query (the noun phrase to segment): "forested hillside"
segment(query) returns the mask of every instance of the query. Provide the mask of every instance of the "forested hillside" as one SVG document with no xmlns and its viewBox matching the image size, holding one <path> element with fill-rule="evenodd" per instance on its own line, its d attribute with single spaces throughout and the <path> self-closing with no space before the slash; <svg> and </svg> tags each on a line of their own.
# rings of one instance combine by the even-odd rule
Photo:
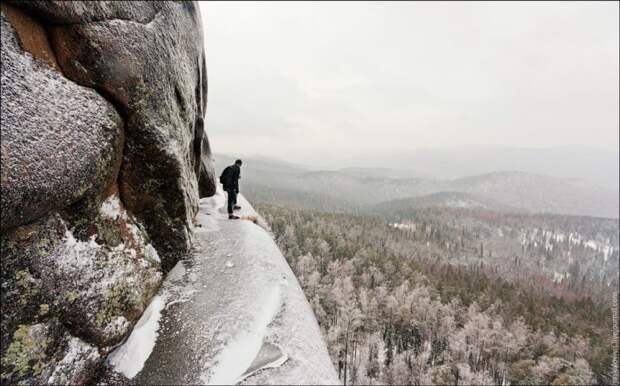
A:
<svg viewBox="0 0 620 386">
<path fill-rule="evenodd" d="M 562 216 L 498 215 L 488 211 L 438 208 L 402 214 L 398 222 L 379 217 L 333 214 L 260 205 L 259 210 L 270 224 L 278 244 L 295 272 L 315 312 L 341 379 L 348 384 L 585 384 L 610 382 L 612 357 L 611 293 L 618 285 L 618 221 Z"/>
</svg>

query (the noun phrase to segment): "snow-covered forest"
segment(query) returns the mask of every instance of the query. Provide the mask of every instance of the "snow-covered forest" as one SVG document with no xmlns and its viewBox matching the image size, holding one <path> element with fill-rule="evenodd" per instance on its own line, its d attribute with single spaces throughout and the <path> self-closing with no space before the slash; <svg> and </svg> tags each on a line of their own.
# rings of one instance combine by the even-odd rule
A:
<svg viewBox="0 0 620 386">
<path fill-rule="evenodd" d="M 259 204 L 259 210 L 271 226 L 277 242 L 297 276 L 316 315 L 341 381 L 348 384 L 610 384 L 612 374 L 612 289 L 618 286 L 618 259 L 617 220 L 541 215 L 500 215 L 472 210 L 461 210 L 457 215 L 449 209 L 424 210 L 402 216 L 397 224 L 380 217 L 333 214 Z"/>
</svg>

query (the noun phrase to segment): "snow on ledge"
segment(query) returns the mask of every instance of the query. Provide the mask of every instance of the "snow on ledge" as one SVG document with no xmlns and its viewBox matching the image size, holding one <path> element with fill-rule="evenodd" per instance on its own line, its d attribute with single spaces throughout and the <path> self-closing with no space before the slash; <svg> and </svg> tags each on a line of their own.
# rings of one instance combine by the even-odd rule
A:
<svg viewBox="0 0 620 386">
<path fill-rule="evenodd" d="M 215 359 L 216 365 L 211 368 L 208 374 L 203 374 L 200 379 L 206 383 L 211 385 L 236 384 L 251 365 L 258 354 L 263 344 L 263 339 L 268 326 L 273 320 L 280 309 L 282 304 L 281 289 L 279 285 L 275 285 L 261 301 L 261 314 L 257 315 L 250 328 L 242 332 L 232 340 L 220 354 Z"/>
<path fill-rule="evenodd" d="M 242 209 L 236 212 L 243 220 L 229 220 L 225 208 L 226 195 L 219 189 L 213 197 L 200 199 L 200 210 L 196 217 L 195 249 L 185 265 L 180 262 L 168 274 L 160 290 L 160 298 L 151 303 L 126 342 L 109 357 L 110 367 L 139 384 L 294 384 L 299 382 L 314 384 L 338 384 L 338 378 L 331 361 L 314 314 L 294 275 L 270 234 L 258 224 L 260 217 L 244 197 L 239 195 L 238 202 Z M 159 350 L 179 352 L 179 360 L 171 361 L 164 355 L 151 355 Z M 158 336 L 157 328 L 163 326 Z"/>
<path fill-rule="evenodd" d="M 161 312 L 165 306 L 166 302 L 165 297 L 159 295 L 155 296 L 137 323 L 126 342 L 111 353 L 108 358 L 108 362 L 112 365 L 115 370 L 129 378 L 132 378 L 141 371 L 146 361 L 153 350 L 158 333 L 159 325 L 159 321 L 161 317 Z"/>
<path fill-rule="evenodd" d="M 263 370 L 282 366 L 289 358 L 289 357 L 278 344 L 268 342 L 264 342 L 259 352 L 251 365 L 241 377 L 235 383 L 239 383 L 247 378 Z"/>
</svg>

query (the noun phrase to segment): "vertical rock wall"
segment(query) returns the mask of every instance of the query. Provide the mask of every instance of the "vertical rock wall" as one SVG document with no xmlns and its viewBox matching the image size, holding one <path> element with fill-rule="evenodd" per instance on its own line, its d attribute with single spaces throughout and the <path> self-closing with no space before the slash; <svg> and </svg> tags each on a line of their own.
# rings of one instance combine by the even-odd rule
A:
<svg viewBox="0 0 620 386">
<path fill-rule="evenodd" d="M 207 85 L 201 23 L 197 6 L 191 2 L 113 2 L 12 1 L 2 3 L 1 130 L 1 243 L 2 261 L 1 374 L 3 383 L 88 383 L 110 349 L 125 337 L 161 283 L 162 276 L 191 246 L 192 225 L 200 196 L 212 195 L 215 187 L 210 149 L 204 126 Z"/>
</svg>

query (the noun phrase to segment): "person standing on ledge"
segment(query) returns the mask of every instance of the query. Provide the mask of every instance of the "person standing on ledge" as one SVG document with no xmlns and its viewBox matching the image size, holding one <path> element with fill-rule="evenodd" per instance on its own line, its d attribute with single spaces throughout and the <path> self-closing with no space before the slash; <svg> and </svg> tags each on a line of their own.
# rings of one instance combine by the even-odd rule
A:
<svg viewBox="0 0 620 386">
<path fill-rule="evenodd" d="M 233 210 L 238 210 L 242 208 L 237 205 L 237 195 L 239 192 L 239 187 L 238 183 L 240 176 L 240 168 L 242 164 L 242 160 L 237 159 L 234 164 L 226 167 L 222 172 L 220 179 L 224 189 L 227 193 L 227 207 L 229 219 L 239 219 L 239 217 L 233 214 Z"/>
</svg>

